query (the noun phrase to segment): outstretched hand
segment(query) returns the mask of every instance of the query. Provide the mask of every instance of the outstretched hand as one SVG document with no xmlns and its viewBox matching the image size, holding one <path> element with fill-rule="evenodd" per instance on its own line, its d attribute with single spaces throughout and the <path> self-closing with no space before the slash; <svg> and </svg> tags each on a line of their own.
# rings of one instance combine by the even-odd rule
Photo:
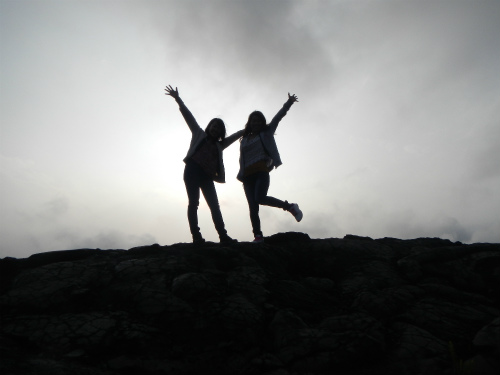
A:
<svg viewBox="0 0 500 375">
<path fill-rule="evenodd" d="M 177 87 L 176 86 L 175 90 L 174 90 L 171 85 L 167 85 L 165 89 L 166 92 L 165 95 L 169 95 L 173 97 L 174 99 L 178 99 L 179 97 L 179 95 Z"/>
<path fill-rule="evenodd" d="M 290 95 L 290 93 L 288 93 L 288 99 L 293 102 L 298 102 L 298 99 L 296 95 L 294 94 Z"/>
</svg>

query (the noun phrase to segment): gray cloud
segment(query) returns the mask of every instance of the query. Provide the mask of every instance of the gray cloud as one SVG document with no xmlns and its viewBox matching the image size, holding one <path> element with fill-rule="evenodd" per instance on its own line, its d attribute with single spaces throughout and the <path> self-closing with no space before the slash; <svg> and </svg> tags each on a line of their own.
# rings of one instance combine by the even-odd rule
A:
<svg viewBox="0 0 500 375">
<path fill-rule="evenodd" d="M 450 238 L 453 240 L 463 242 L 469 242 L 472 238 L 473 234 L 472 230 L 468 230 L 455 218 L 446 217 L 441 220 L 435 225 L 434 230 L 434 236 L 442 238 Z"/>
<path fill-rule="evenodd" d="M 154 236 L 147 233 L 139 235 L 126 234 L 116 230 L 102 231 L 92 237 L 77 237 L 72 239 L 72 246 L 76 248 L 89 248 L 112 249 L 127 249 L 133 247 L 153 244 L 157 242 Z M 63 234 L 63 236 L 67 236 L 67 234 Z"/>
<path fill-rule="evenodd" d="M 267 88 L 271 86 L 290 87 L 293 82 L 293 87 L 300 87 L 304 90 L 309 89 L 321 90 L 329 85 L 327 77 L 331 76 L 333 65 L 326 51 L 320 42 L 300 20 L 300 16 L 294 12 L 298 3 L 291 1 L 278 2 L 268 1 L 229 1 L 184 1 L 173 7 L 167 3 L 162 7 L 163 11 L 152 10 L 150 15 L 163 39 L 170 39 L 176 43 L 167 42 L 167 59 L 180 60 L 187 69 L 193 68 L 193 74 L 220 76 L 221 84 L 230 84 L 234 77 L 245 78 L 255 82 L 254 86 L 263 85 Z M 169 21 L 165 22 L 166 14 Z"/>
<path fill-rule="evenodd" d="M 42 205 L 41 209 L 37 215 L 40 220 L 45 221 L 53 221 L 58 219 L 62 217 L 69 212 L 69 200 L 65 197 L 57 197 L 47 202 Z"/>
<path fill-rule="evenodd" d="M 500 122 L 496 122 L 472 134 L 469 141 L 475 146 L 471 156 L 471 161 L 467 160 L 470 170 L 469 175 L 476 180 L 490 180 L 500 177 Z M 472 145 L 468 145 L 468 147 L 472 147 Z"/>
<path fill-rule="evenodd" d="M 342 237 L 344 235 L 338 223 L 340 219 L 333 214 L 326 212 L 320 212 L 316 211 L 314 212 L 306 212 L 306 215 L 302 222 L 297 226 L 299 231 L 306 233 L 312 238 Z M 286 218 L 289 220 L 281 220 L 277 226 L 278 230 L 284 232 L 289 231 L 292 218 Z M 305 206 L 303 210 L 308 210 Z"/>
<path fill-rule="evenodd" d="M 381 223 L 386 226 L 385 231 L 392 234 L 390 236 L 406 239 L 421 237 L 436 237 L 449 239 L 453 241 L 458 241 L 468 243 L 473 239 L 474 229 L 466 229 L 456 218 L 442 215 L 437 215 L 430 213 L 424 217 L 419 217 L 415 211 L 411 209 L 407 209 L 391 213 L 388 217 L 381 217 Z"/>
</svg>

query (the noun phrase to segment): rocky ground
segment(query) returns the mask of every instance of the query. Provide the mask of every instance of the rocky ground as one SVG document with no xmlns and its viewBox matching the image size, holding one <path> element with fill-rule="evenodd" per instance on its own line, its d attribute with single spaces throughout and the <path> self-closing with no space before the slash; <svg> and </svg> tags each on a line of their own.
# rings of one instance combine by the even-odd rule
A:
<svg viewBox="0 0 500 375">
<path fill-rule="evenodd" d="M 399 375 L 412 374 L 500 374 L 500 244 L 461 244 L 439 239 L 373 239 L 353 236 L 337 239 L 311 239 L 303 233 L 281 233 L 270 237 L 263 244 L 239 243 L 226 246 L 210 243 L 198 246 L 191 244 L 155 245 L 125 250 L 80 249 L 37 254 L 25 259 L 4 258 L 0 260 L 1 293 L 0 370 L 2 374 L 49 375 L 180 374 L 263 374 L 272 375 L 317 374 Z"/>
</svg>

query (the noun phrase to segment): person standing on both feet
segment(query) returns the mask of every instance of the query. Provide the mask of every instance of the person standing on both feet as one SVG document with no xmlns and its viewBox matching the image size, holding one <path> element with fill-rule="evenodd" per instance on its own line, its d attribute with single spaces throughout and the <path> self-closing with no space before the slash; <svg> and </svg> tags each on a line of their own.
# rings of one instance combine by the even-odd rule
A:
<svg viewBox="0 0 500 375">
<path fill-rule="evenodd" d="M 243 129 L 226 138 L 226 129 L 223 120 L 219 118 L 212 118 L 205 130 L 200 127 L 192 114 L 180 98 L 177 88 L 173 89 L 170 85 L 165 88 L 166 94 L 174 98 L 179 106 L 180 111 L 192 133 L 191 143 L 184 161 L 186 165 L 184 172 L 184 180 L 189 201 L 187 215 L 191 233 L 194 243 L 205 243 L 198 226 L 198 209 L 201 190 L 210 209 L 213 221 L 221 243 L 238 242 L 228 236 L 222 216 L 214 182 L 225 183 L 225 174 L 223 162 L 223 150 L 243 135 Z"/>
<path fill-rule="evenodd" d="M 253 242 L 263 242 L 263 235 L 261 229 L 259 214 L 259 205 L 265 205 L 280 208 L 291 213 L 299 223 L 302 220 L 303 214 L 296 203 L 289 203 L 267 195 L 270 184 L 270 171 L 282 164 L 275 140 L 274 135 L 279 123 L 293 104 L 299 100 L 296 96 L 288 94 L 288 100 L 268 125 L 264 116 L 260 111 L 255 111 L 250 114 L 240 143 L 240 167 L 237 179 L 243 182 L 244 191 L 248 202 L 250 214 L 250 218 L 255 238 Z"/>
</svg>

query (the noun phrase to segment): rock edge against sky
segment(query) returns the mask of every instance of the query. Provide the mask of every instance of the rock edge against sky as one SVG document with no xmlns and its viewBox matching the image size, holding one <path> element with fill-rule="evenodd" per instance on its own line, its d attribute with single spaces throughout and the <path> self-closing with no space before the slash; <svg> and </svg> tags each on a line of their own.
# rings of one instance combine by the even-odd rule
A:
<svg viewBox="0 0 500 375">
<path fill-rule="evenodd" d="M 169 246 L 152 245 L 123 250 L 78 249 L 37 254 L 25 259 L 5 258 L 0 260 L 1 293 L 0 372 L 7 374 L 152 374 L 332 374 L 450 374 L 459 369 L 473 369 L 477 375 L 498 373 L 500 346 L 500 244 L 462 244 L 436 238 L 405 240 L 391 238 L 373 239 L 348 235 L 342 239 L 310 239 L 307 234 L 290 232 L 270 236 L 264 244 L 238 243 L 227 246 L 211 243 L 200 246 L 182 243 Z"/>
</svg>

